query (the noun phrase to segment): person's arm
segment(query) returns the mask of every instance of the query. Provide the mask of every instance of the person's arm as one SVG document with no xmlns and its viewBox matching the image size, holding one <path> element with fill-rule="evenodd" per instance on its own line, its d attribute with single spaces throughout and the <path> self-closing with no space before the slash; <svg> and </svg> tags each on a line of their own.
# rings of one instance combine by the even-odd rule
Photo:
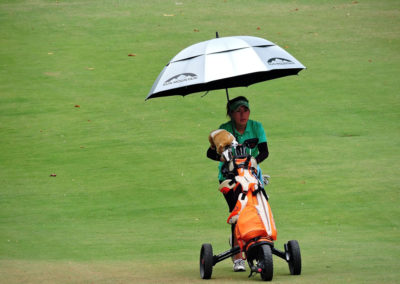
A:
<svg viewBox="0 0 400 284">
<path fill-rule="evenodd" d="M 211 146 L 209 149 L 208 147 L 207 153 L 207 157 L 210 159 L 217 161 L 221 161 L 221 155 L 219 155 L 216 151 L 216 149 L 212 149 Z"/>
<path fill-rule="evenodd" d="M 259 153 L 257 157 L 256 158 L 257 163 L 260 163 L 266 159 L 269 155 L 268 146 L 267 147 L 267 142 L 261 142 L 263 143 L 259 143 L 258 146 Z"/>
</svg>

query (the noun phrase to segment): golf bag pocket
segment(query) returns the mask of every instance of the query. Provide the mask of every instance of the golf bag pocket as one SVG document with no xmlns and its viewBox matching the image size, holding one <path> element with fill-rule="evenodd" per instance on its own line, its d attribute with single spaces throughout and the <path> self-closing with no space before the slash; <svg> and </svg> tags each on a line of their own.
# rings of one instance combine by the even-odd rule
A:
<svg viewBox="0 0 400 284">
<path fill-rule="evenodd" d="M 240 246 L 241 247 L 247 243 L 251 240 L 258 237 L 268 237 L 268 234 L 261 218 L 257 210 L 254 205 L 247 205 L 240 214 L 235 229 L 235 233 Z"/>
</svg>

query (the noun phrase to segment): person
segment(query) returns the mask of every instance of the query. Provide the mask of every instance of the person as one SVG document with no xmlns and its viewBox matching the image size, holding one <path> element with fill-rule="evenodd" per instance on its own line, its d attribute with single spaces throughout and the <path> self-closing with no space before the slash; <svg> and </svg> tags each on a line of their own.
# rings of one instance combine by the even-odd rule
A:
<svg viewBox="0 0 400 284">
<path fill-rule="evenodd" d="M 229 121 L 220 125 L 219 129 L 224 129 L 233 134 L 239 144 L 242 144 L 245 140 L 253 138 L 258 138 L 258 143 L 256 148 L 252 152 L 252 156 L 254 156 L 258 164 L 265 160 L 269 155 L 266 135 L 262 123 L 249 119 L 250 113 L 249 101 L 242 95 L 231 100 L 229 100 L 226 107 L 227 111 L 227 115 L 230 119 Z M 210 147 L 207 151 L 207 157 L 216 161 L 220 161 L 218 177 L 220 184 L 225 180 L 221 172 L 224 161 L 223 157 L 216 152 L 216 150 Z M 232 212 L 236 204 L 240 192 L 232 190 L 223 195 L 224 196 L 229 208 L 229 212 Z M 234 260 L 233 271 L 245 271 L 245 261 L 241 258 L 241 254 L 238 254 L 233 257 Z M 232 232 L 231 243 L 232 247 L 237 245 L 237 241 L 234 234 L 235 224 L 232 224 Z M 258 177 L 261 181 L 261 169 L 258 167 Z"/>
</svg>

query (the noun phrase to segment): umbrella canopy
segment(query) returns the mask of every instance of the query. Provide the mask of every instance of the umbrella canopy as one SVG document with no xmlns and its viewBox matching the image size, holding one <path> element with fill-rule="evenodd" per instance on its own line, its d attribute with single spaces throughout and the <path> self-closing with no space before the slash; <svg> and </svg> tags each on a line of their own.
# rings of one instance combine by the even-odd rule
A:
<svg viewBox="0 0 400 284">
<path fill-rule="evenodd" d="M 305 68 L 301 63 L 286 51 L 270 41 L 261 38 L 248 36 L 238 36 L 234 37 L 226 37 L 218 38 L 198 43 L 188 47 L 177 54 L 164 68 L 154 83 L 146 99 L 175 95 L 180 95 L 184 96 L 192 93 L 243 86 L 248 86 L 255 83 L 291 75 L 295 75 Z"/>
</svg>

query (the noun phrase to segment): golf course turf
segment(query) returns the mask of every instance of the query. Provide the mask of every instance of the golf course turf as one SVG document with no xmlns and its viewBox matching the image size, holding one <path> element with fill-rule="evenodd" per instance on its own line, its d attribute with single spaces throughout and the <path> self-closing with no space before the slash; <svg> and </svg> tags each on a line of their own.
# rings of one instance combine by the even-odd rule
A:
<svg viewBox="0 0 400 284">
<path fill-rule="evenodd" d="M 266 131 L 270 155 L 260 166 L 272 178 L 267 189 L 278 232 L 277 248 L 282 249 L 287 240 L 298 239 L 301 248 L 303 268 L 301 276 L 290 276 L 287 263 L 274 256 L 274 283 L 398 283 L 400 259 L 399 225 L 400 145 L 400 1 L 391 0 L 324 1 L 310 0 L 289 1 L 241 0 L 165 0 L 133 1 L 123 0 L 0 0 L 0 283 L 201 283 L 198 264 L 201 243 L 212 243 L 215 254 L 227 250 L 230 229 L 226 222 L 228 213 L 225 201 L 217 189 L 217 163 L 206 158 L 208 134 L 226 120 L 224 90 L 189 95 L 145 100 L 155 79 L 170 59 L 186 46 L 215 37 L 216 30 L 220 36 L 248 35 L 265 38 L 284 48 L 308 68 L 297 75 L 229 90 L 231 98 L 244 94 L 250 101 L 251 118 L 262 123 Z M 214 267 L 212 283 L 249 283 L 260 280 L 260 275 L 247 279 L 248 273 L 233 273 L 231 261 L 225 260 Z"/>
</svg>

